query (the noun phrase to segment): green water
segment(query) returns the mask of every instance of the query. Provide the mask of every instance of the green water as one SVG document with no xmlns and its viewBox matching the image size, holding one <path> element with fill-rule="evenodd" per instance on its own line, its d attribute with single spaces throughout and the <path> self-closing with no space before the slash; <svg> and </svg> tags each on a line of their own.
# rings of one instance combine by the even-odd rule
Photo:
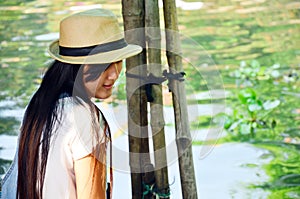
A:
<svg viewBox="0 0 300 199">
<path fill-rule="evenodd" d="M 179 20 L 182 25 L 182 32 L 190 36 L 202 45 L 212 56 L 216 63 L 221 65 L 230 64 L 238 64 L 239 61 L 244 60 L 256 59 L 264 64 L 269 65 L 276 63 L 288 65 L 295 67 L 299 66 L 300 56 L 299 48 L 300 42 L 300 20 L 299 2 L 282 0 L 280 1 L 272 1 L 207 1 L 207 8 L 197 11 L 179 11 Z"/>
<path fill-rule="evenodd" d="M 272 151 L 273 161 L 264 167 L 271 178 L 270 182 L 264 185 L 256 185 L 272 191 L 271 198 L 296 198 L 300 195 L 299 180 L 299 175 L 300 170 L 296 160 L 299 160 L 300 126 L 300 82 L 300 2 L 284 0 L 256 0 L 252 1 L 240 0 L 215 0 L 211 1 L 204 1 L 204 8 L 197 10 L 188 10 L 178 9 L 178 16 L 180 32 L 197 43 L 199 47 L 191 49 L 190 60 L 196 59 L 199 64 L 203 62 L 192 56 L 198 52 L 210 54 L 211 62 L 215 64 L 214 70 L 219 73 L 224 84 L 224 88 L 230 92 L 230 96 L 226 100 L 227 106 L 240 113 L 247 114 L 244 106 L 239 101 L 237 97 L 240 90 L 250 85 L 255 91 L 260 100 L 280 100 L 280 105 L 263 119 L 266 123 L 276 120 L 276 127 L 272 131 L 267 128 L 256 128 L 255 137 L 247 137 L 248 135 L 230 135 L 223 141 L 242 141 L 249 142 Z M 46 68 L 46 64 L 50 59 L 46 52 L 46 47 L 55 36 L 48 34 L 58 32 L 58 20 L 74 12 L 78 9 L 93 4 L 101 4 L 103 8 L 110 8 L 121 18 L 120 1 L 63 1 L 59 0 L 47 1 L 12 1 L 1 1 L 0 6 L 1 57 L 0 70 L 0 102 L 12 101 L 16 103 L 9 105 L 4 104 L 0 106 L 0 112 L 25 107 L 28 101 L 40 82 L 42 73 Z M 276 64 L 281 66 L 276 70 L 281 76 L 261 79 L 261 74 L 252 74 L 238 78 L 232 74 L 240 69 L 241 62 L 245 61 L 245 65 L 249 68 L 254 59 L 260 64 L 260 69 L 265 71 Z M 186 68 L 188 85 L 187 86 L 188 93 L 207 89 L 207 79 L 197 76 L 194 70 Z M 17 135 L 20 122 L 15 116 L 8 117 L 0 115 L 0 134 Z M 199 121 L 201 125 L 195 124 L 191 128 L 204 128 L 211 124 L 209 119 L 200 117 Z M 1 160 L 1 165 L 7 165 L 6 160 Z M 201 100 L 196 103 L 208 103 L 210 102 Z M 257 112 L 257 118 L 259 118 L 261 112 Z M 207 69 L 198 68 L 200 72 Z M 283 156 L 281 151 L 286 151 Z M 248 118 L 243 116 L 244 121 Z"/>
</svg>

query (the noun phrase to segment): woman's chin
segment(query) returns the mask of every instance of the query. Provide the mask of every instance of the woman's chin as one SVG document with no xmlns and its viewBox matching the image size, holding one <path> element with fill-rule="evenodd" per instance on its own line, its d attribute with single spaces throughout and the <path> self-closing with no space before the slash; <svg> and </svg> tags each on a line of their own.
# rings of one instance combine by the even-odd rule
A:
<svg viewBox="0 0 300 199">
<path fill-rule="evenodd" d="M 105 99 L 109 98 L 112 94 L 112 92 L 107 92 L 105 93 L 97 94 L 96 93 L 95 98 L 100 99 Z"/>
</svg>

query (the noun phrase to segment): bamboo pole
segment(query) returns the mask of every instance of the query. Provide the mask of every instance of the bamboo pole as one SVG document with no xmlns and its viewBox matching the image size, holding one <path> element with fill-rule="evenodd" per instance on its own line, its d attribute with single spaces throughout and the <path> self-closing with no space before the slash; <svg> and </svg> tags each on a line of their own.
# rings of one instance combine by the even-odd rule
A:
<svg viewBox="0 0 300 199">
<path fill-rule="evenodd" d="M 149 165 L 150 163 L 147 124 L 148 126 L 147 111 L 147 100 L 145 95 L 144 88 L 138 85 L 142 85 L 140 79 L 126 78 L 126 85 L 128 112 L 128 117 L 129 149 L 130 153 L 129 155 L 131 174 L 132 199 L 141 199 L 143 193 L 142 174 L 144 165 Z M 122 0 L 122 12 L 124 24 L 125 35 L 127 42 L 145 46 L 145 36 L 143 32 L 139 31 L 129 31 L 139 28 L 144 28 L 144 0 Z M 140 76 L 146 76 L 147 71 L 142 68 L 144 67 L 137 67 L 146 64 L 146 53 L 144 49 L 142 53 L 126 60 L 126 70 Z"/>
<path fill-rule="evenodd" d="M 152 89 L 153 102 L 150 103 L 151 126 L 153 137 L 155 168 L 154 172 L 156 185 L 159 192 L 165 195 L 169 195 L 169 187 L 168 176 L 167 159 L 165 141 L 165 137 L 164 126 L 165 126 L 163 114 L 162 85 L 160 84 L 157 85 L 153 84 L 151 89 Z M 147 50 L 148 54 L 148 71 L 155 76 L 159 78 L 162 74 L 161 61 L 161 49 L 160 20 L 159 13 L 158 0 L 147 0 L 145 5 L 146 33 L 146 38 L 148 46 Z"/>
<path fill-rule="evenodd" d="M 173 103 L 175 119 L 176 133 L 176 141 L 179 160 L 179 165 L 182 191 L 182 195 L 184 199 L 197 199 L 197 190 L 194 171 L 194 167 L 192 153 L 192 141 L 190 133 L 185 90 L 184 82 L 173 80 L 171 84 Z M 175 0 L 163 0 L 164 19 L 165 23 L 166 34 L 167 56 L 170 72 L 177 73 L 183 71 L 181 54 L 180 39 L 178 32 L 178 27 L 176 7 Z"/>
</svg>

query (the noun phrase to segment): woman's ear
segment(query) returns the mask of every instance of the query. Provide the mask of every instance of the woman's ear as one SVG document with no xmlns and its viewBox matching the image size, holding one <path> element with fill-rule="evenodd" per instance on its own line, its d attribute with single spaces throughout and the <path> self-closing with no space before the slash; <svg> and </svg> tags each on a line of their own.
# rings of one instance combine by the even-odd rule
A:
<svg viewBox="0 0 300 199">
<path fill-rule="evenodd" d="M 89 68 L 89 65 L 88 64 L 84 64 L 83 66 L 83 70 L 81 71 L 83 71 L 83 75 L 86 74 Z"/>
</svg>

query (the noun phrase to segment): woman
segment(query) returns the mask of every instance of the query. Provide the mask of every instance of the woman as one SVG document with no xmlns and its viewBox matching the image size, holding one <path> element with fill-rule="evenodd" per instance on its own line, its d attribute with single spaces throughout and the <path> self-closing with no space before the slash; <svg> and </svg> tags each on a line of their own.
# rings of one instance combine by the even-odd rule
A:
<svg viewBox="0 0 300 199">
<path fill-rule="evenodd" d="M 19 143 L 16 156 L 11 167 L 2 182 L 2 198 L 42 199 L 67 198 L 111 198 L 111 189 L 107 184 L 112 183 L 112 175 L 106 175 L 107 168 L 106 163 L 112 163 L 106 160 L 107 145 L 110 140 L 109 128 L 105 119 L 101 113 L 92 102 L 92 98 L 105 99 L 111 95 L 113 86 L 122 68 L 122 60 L 140 53 L 142 48 L 136 45 L 127 44 L 119 28 L 117 19 L 110 11 L 102 9 L 95 9 L 71 15 L 60 22 L 60 38 L 50 44 L 48 52 L 55 60 L 46 73 L 39 88 L 32 98 L 26 110 L 23 121 L 19 138 Z"/>
</svg>

